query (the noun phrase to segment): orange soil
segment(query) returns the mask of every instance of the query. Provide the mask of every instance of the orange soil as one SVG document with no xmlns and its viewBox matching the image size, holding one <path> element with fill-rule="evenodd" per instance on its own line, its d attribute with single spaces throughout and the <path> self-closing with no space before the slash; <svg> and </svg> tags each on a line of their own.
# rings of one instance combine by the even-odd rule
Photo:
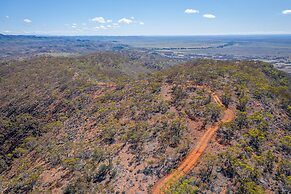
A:
<svg viewBox="0 0 291 194">
<path fill-rule="evenodd" d="M 170 93 L 170 92 L 172 89 L 170 85 L 165 84 L 165 86 L 164 84 L 161 88 L 161 95 L 163 100 L 167 101 L 171 101 L 172 97 Z"/>
<path fill-rule="evenodd" d="M 218 122 L 213 125 L 214 126 L 209 127 L 200 140 L 197 145 L 188 155 L 182 162 L 178 167 L 178 168 L 157 182 L 153 189 L 153 194 L 162 194 L 174 183 L 192 170 L 192 169 L 197 163 L 199 159 L 205 150 L 209 142 L 216 132 L 221 124 L 225 123 L 230 122 L 234 119 L 235 115 L 234 111 L 230 109 L 227 109 L 224 111 L 224 115 L 222 119 Z M 214 93 L 212 93 L 212 97 L 215 102 L 220 105 L 223 106 L 223 105 L 221 101 L 218 96 Z"/>
</svg>

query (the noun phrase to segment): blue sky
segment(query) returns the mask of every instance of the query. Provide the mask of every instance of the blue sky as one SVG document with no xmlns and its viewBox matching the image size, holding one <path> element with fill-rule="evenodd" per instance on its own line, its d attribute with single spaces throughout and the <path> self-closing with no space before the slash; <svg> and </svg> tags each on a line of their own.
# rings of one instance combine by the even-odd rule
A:
<svg viewBox="0 0 291 194">
<path fill-rule="evenodd" d="M 0 33 L 9 34 L 26 34 L 49 35 L 211 35 L 234 34 L 291 34 L 291 0 L 0 0 Z"/>
</svg>

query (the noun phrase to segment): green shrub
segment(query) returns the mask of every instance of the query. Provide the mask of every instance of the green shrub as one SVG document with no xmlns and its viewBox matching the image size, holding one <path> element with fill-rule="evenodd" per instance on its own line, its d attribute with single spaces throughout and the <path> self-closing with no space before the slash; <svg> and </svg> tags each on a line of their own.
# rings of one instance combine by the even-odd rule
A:
<svg viewBox="0 0 291 194">
<path fill-rule="evenodd" d="M 192 185 L 193 181 L 194 180 L 190 180 L 184 179 L 186 180 L 179 181 L 173 185 L 171 187 L 169 190 L 165 191 L 166 194 L 195 194 L 199 192 L 199 189 L 195 186 Z"/>
<path fill-rule="evenodd" d="M 238 191 L 239 193 L 250 194 L 263 194 L 265 193 L 263 188 L 255 183 L 256 182 L 243 182 L 241 186 L 239 187 L 239 191 Z"/>
<path fill-rule="evenodd" d="M 229 91 L 225 91 L 221 97 L 222 103 L 226 106 L 224 107 L 228 107 L 231 101 L 231 95 Z"/>
<path fill-rule="evenodd" d="M 249 97 L 247 96 L 243 96 L 239 98 L 239 102 L 237 106 L 237 109 L 243 112 L 246 111 L 246 106 L 249 100 Z"/>
<path fill-rule="evenodd" d="M 103 149 L 99 148 L 96 148 L 96 150 L 95 148 L 92 156 L 95 162 L 96 161 L 98 163 L 102 161 L 103 161 L 104 157 L 105 157 L 105 153 Z"/>
<path fill-rule="evenodd" d="M 251 129 L 250 131 L 249 129 L 248 135 L 249 139 L 248 144 L 257 151 L 259 151 L 261 143 L 266 140 L 265 135 L 266 134 L 261 131 L 257 129 Z"/>
<path fill-rule="evenodd" d="M 216 104 L 210 103 L 212 104 L 207 104 L 206 107 L 207 114 L 210 121 L 217 121 L 220 116 L 222 110 L 220 106 Z"/>
<path fill-rule="evenodd" d="M 28 153 L 29 149 L 28 151 L 27 149 L 22 147 L 20 147 L 16 148 L 13 152 L 14 157 L 18 158 L 19 157 L 20 157 L 25 154 Z"/>
<path fill-rule="evenodd" d="M 63 163 L 65 167 L 72 169 L 75 168 L 78 163 L 79 163 L 80 159 L 78 158 L 66 158 L 62 160 L 62 164 Z"/>
<path fill-rule="evenodd" d="M 238 128 L 239 129 L 241 129 L 248 126 L 248 122 L 247 113 L 245 112 L 238 112 L 236 116 L 235 121 L 234 121 L 236 125 Z"/>
<path fill-rule="evenodd" d="M 44 128 L 48 131 L 50 131 L 54 129 L 58 129 L 63 127 L 63 123 L 60 121 L 54 121 L 49 123 L 47 124 L 46 124 Z"/>
<path fill-rule="evenodd" d="M 101 164 L 99 167 L 98 171 L 93 177 L 93 183 L 99 182 L 97 183 L 99 183 L 103 181 L 104 180 L 105 180 L 107 174 L 110 170 L 111 169 L 111 165 Z"/>
<path fill-rule="evenodd" d="M 281 150 L 287 153 L 287 154 L 290 153 L 291 153 L 291 136 L 284 136 L 284 137 L 280 139 L 280 146 Z"/>
<path fill-rule="evenodd" d="M 233 139 L 234 135 L 234 128 L 232 123 L 226 123 L 219 127 L 219 128 L 217 132 L 217 136 L 219 140 L 220 143 L 223 144 L 229 144 L 232 139 Z"/>
</svg>

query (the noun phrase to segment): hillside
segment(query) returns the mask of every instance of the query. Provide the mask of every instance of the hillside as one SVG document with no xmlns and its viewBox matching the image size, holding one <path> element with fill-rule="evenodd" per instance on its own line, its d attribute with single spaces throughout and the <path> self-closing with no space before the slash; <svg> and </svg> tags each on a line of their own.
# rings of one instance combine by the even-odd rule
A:
<svg viewBox="0 0 291 194">
<path fill-rule="evenodd" d="M 63 56 L 77 54 L 83 54 L 90 53 L 98 51 L 110 51 L 117 50 L 115 51 L 125 48 L 126 50 L 127 46 L 119 44 L 114 44 L 111 42 L 107 42 L 99 40 L 89 40 L 88 38 L 76 37 L 57 37 L 35 36 L 11 35 L 0 35 L 0 60 L 7 59 L 24 58 L 28 58 L 33 56 L 44 55 L 52 55 Z"/>
<path fill-rule="evenodd" d="M 181 179 L 167 185 L 161 193 L 218 193 L 222 192 L 249 193 L 288 193 L 290 186 L 291 167 L 290 158 L 291 141 L 290 126 L 291 106 L 290 108 L 291 91 L 290 76 L 274 68 L 269 64 L 260 62 L 197 60 L 174 66 L 176 62 L 143 55 L 106 52 L 76 57 L 50 57 L 46 56 L 18 61 L 3 62 L 0 66 L 0 103 L 0 192 L 11 193 L 151 193 L 156 184 L 165 176 L 180 166 L 182 161 L 190 155 L 211 126 L 218 126 L 197 161 Z M 234 118 L 224 121 L 226 109 L 234 112 Z"/>
</svg>

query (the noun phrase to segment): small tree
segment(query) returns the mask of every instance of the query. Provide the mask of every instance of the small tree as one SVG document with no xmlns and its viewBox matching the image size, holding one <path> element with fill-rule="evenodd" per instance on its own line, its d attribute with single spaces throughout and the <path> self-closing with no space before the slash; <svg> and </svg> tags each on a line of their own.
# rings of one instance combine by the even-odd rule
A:
<svg viewBox="0 0 291 194">
<path fill-rule="evenodd" d="M 259 151 L 261 143 L 265 140 L 265 134 L 261 131 L 257 129 L 252 129 L 248 132 L 249 140 L 249 145 L 257 151 Z"/>
<path fill-rule="evenodd" d="M 239 129 L 243 129 L 241 128 L 247 127 L 248 123 L 247 114 L 246 112 L 238 112 L 237 116 L 235 120 L 235 123 L 238 128 Z"/>
<path fill-rule="evenodd" d="M 217 136 L 218 138 L 220 143 L 225 145 L 231 143 L 229 142 L 233 139 L 234 135 L 234 130 L 231 124 L 229 123 L 223 125 L 218 129 Z"/>
<path fill-rule="evenodd" d="M 185 179 L 187 180 L 180 181 L 177 183 L 171 186 L 171 188 L 164 193 L 169 194 L 194 194 L 198 193 L 199 189 L 195 186 L 194 186 L 190 183 L 194 182 L 190 179 L 191 180 Z"/>
<path fill-rule="evenodd" d="M 280 139 L 280 146 L 281 150 L 287 153 L 291 153 L 291 136 L 284 136 L 284 137 Z"/>
<path fill-rule="evenodd" d="M 212 121 L 217 121 L 220 116 L 221 110 L 221 109 L 218 105 L 214 104 L 208 104 L 207 106 L 206 104 L 207 113 L 208 111 L 208 116 L 211 118 L 208 118 Z"/>
<path fill-rule="evenodd" d="M 229 91 L 225 91 L 221 97 L 222 103 L 226 106 L 224 107 L 228 107 L 231 101 L 231 95 Z"/>
<path fill-rule="evenodd" d="M 253 194 L 263 194 L 265 193 L 262 187 L 258 185 L 254 182 L 250 181 L 245 181 L 247 182 L 243 182 L 239 188 L 238 193 Z"/>
<path fill-rule="evenodd" d="M 246 96 L 243 96 L 239 98 L 239 104 L 237 106 L 238 110 L 242 111 L 246 111 L 246 106 L 249 100 L 250 99 Z"/>
</svg>

